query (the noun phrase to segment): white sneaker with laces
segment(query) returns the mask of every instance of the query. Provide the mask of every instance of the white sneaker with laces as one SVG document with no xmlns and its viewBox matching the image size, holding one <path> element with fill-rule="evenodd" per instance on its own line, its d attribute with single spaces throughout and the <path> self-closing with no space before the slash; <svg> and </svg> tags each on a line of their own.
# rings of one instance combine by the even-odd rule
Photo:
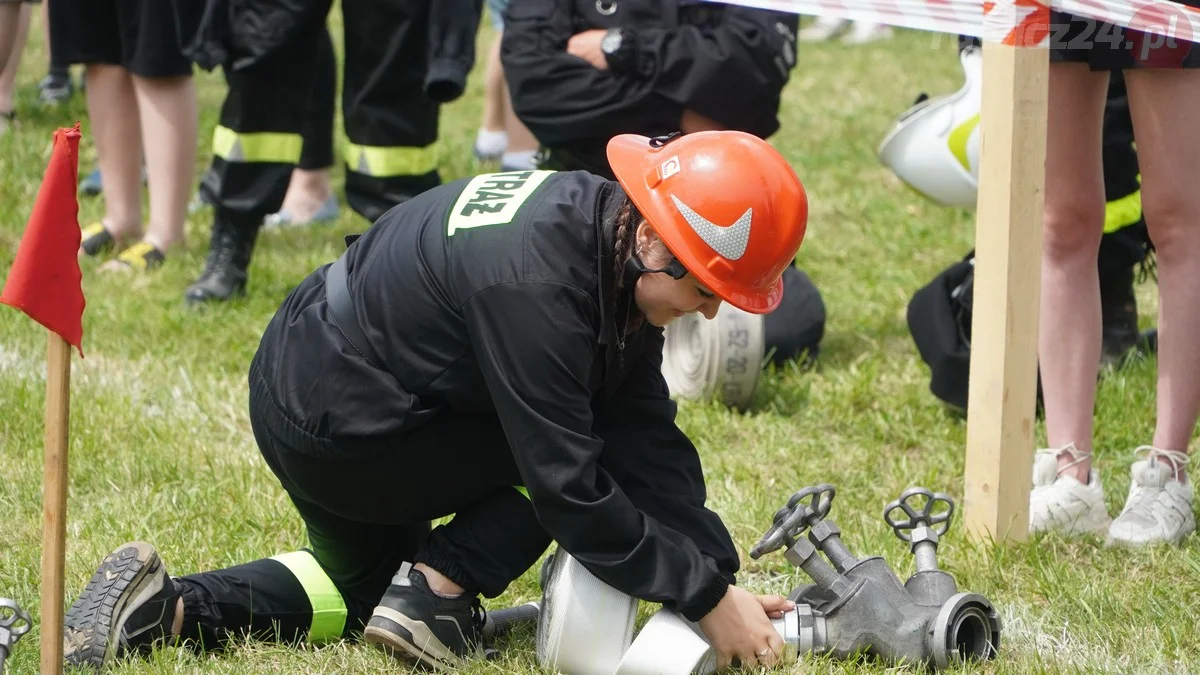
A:
<svg viewBox="0 0 1200 675">
<path fill-rule="evenodd" d="M 1178 473 L 1189 461 L 1188 455 L 1180 451 L 1163 450 L 1149 446 L 1140 446 L 1134 452 L 1136 460 L 1131 467 L 1132 481 L 1126 503 L 1121 513 L 1111 524 L 1107 543 L 1139 546 L 1163 543 L 1177 544 L 1186 536 L 1195 530 L 1194 501 L 1194 490 L 1190 479 L 1186 483 L 1178 480 Z"/>
<path fill-rule="evenodd" d="M 798 32 L 798 38 L 799 42 L 822 42 L 830 39 L 851 25 L 849 20 L 833 17 L 821 16 Z"/>
<path fill-rule="evenodd" d="M 1097 473 L 1093 468 L 1085 485 L 1071 476 L 1063 476 L 1057 466 L 1059 454 L 1068 453 L 1075 459 L 1063 469 L 1069 468 L 1089 458 L 1091 453 L 1079 452 L 1072 443 L 1060 449 L 1040 449 L 1035 455 L 1033 474 L 1033 487 L 1030 499 L 1030 532 L 1052 531 L 1067 535 L 1077 535 L 1106 532 L 1111 520 L 1105 508 L 1103 489 Z"/>
<path fill-rule="evenodd" d="M 858 21 L 854 21 L 849 32 L 842 37 L 842 42 L 846 44 L 865 44 L 876 41 L 891 38 L 894 33 L 889 25 L 872 22 Z"/>
</svg>

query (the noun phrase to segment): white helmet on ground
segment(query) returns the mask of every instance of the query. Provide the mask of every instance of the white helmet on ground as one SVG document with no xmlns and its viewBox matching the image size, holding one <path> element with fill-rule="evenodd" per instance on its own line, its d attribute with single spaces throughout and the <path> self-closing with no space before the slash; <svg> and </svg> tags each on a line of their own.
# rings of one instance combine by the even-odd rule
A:
<svg viewBox="0 0 1200 675">
<path fill-rule="evenodd" d="M 935 98 L 921 97 L 915 105 L 898 118 L 881 143 L 878 151 L 879 161 L 890 169 L 906 184 L 924 196 L 941 205 L 968 208 L 976 207 L 980 149 L 980 128 L 982 54 L 978 46 L 968 46 L 959 53 L 966 79 L 963 87 L 956 93 Z"/>
</svg>

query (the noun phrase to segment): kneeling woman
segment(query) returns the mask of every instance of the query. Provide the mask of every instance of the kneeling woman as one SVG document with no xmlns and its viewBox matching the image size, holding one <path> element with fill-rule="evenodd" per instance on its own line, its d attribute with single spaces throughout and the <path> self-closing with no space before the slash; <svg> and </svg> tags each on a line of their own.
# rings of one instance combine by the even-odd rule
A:
<svg viewBox="0 0 1200 675">
<path fill-rule="evenodd" d="M 792 262 L 803 239 L 807 216 L 806 192 L 788 163 L 767 143 L 746 133 L 721 130 L 660 139 L 619 135 L 607 147 L 618 183 L 583 172 L 526 171 L 477 176 L 431 190 L 387 212 L 333 264 L 316 270 L 291 293 L 268 326 L 249 370 L 250 414 L 257 445 L 306 523 L 311 548 L 221 570 L 172 578 L 150 544 L 130 543 L 109 554 L 65 619 L 68 661 L 99 666 L 165 638 L 181 638 L 204 649 L 219 648 L 233 635 L 315 642 L 357 634 L 403 658 L 435 667 L 455 667 L 479 648 L 481 617 L 478 596 L 495 597 L 539 559 L 553 539 L 598 578 L 626 594 L 675 609 L 700 626 L 724 662 L 772 664 L 783 645 L 768 619 L 791 606 L 783 597 L 753 595 L 733 584 L 740 560 L 721 518 L 705 507 L 706 491 L 696 448 L 678 428 L 661 371 L 664 325 L 689 312 L 714 317 L 722 300 L 755 313 L 769 312 L 781 302 L 781 272 Z M 430 521 L 452 514 L 453 520 L 430 531 Z"/>
</svg>

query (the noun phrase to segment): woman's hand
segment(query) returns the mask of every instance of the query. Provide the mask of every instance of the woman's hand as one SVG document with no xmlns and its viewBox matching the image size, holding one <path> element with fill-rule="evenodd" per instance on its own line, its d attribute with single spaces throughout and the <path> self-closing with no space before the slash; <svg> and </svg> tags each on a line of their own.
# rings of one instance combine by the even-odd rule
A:
<svg viewBox="0 0 1200 675">
<path fill-rule="evenodd" d="M 756 596 L 740 588 L 730 585 L 722 600 L 697 623 L 718 655 L 718 668 L 726 668 L 736 657 L 742 666 L 764 665 L 769 667 L 775 664 L 783 649 L 784 641 L 771 623 L 769 618 L 780 618 L 785 611 L 794 608 L 794 603 L 780 596 Z"/>
</svg>

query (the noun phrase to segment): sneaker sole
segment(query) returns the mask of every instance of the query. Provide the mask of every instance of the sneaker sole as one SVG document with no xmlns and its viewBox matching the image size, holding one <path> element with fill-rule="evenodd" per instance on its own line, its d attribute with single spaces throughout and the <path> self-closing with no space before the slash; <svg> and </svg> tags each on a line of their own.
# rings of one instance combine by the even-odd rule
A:
<svg viewBox="0 0 1200 675">
<path fill-rule="evenodd" d="M 396 658 L 417 663 L 441 671 L 457 669 L 463 665 L 463 660 L 448 649 L 431 632 L 424 622 L 414 620 L 386 607 L 376 607 L 364 631 L 364 639 L 369 643 Z"/>
<path fill-rule="evenodd" d="M 1196 528 L 1193 522 L 1190 526 L 1185 524 L 1177 538 L 1171 539 L 1155 539 L 1143 542 L 1139 541 L 1134 541 L 1120 537 L 1114 537 L 1111 533 L 1106 537 L 1105 546 L 1112 548 L 1141 548 L 1165 545 L 1177 546 L 1181 545 L 1184 539 L 1194 533 Z"/>
<path fill-rule="evenodd" d="M 163 565 L 155 549 L 149 543 L 133 542 L 120 547 L 105 557 L 79 597 L 67 612 L 64 619 L 64 655 L 66 663 L 73 665 L 88 665 L 98 669 L 103 667 L 114 657 L 119 637 L 122 633 L 126 617 L 122 616 L 126 607 L 151 597 L 162 589 L 162 576 L 158 574 Z"/>
</svg>

